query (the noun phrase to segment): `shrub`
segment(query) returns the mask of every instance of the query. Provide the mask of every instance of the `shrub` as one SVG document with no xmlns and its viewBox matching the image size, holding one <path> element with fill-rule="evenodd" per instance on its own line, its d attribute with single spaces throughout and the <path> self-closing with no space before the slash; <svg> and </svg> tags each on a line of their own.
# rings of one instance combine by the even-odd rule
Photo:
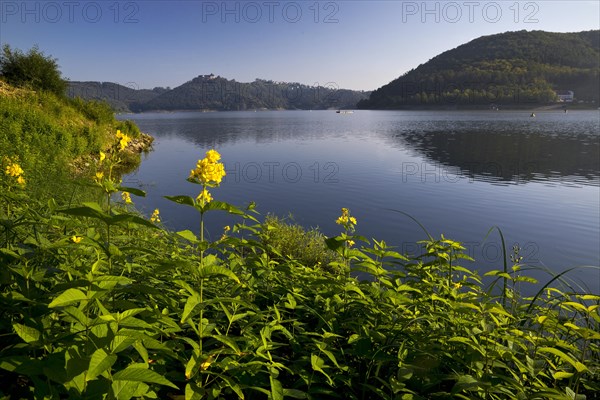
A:
<svg viewBox="0 0 600 400">
<path fill-rule="evenodd" d="M 45 55 L 36 47 L 31 48 L 28 53 L 24 53 L 18 49 L 12 50 L 9 45 L 5 45 L 0 56 L 0 74 L 4 79 L 9 84 L 21 87 L 26 87 L 33 90 L 51 92 L 58 96 L 63 97 L 66 95 L 67 83 L 62 77 L 58 67 L 57 60 Z"/>
<path fill-rule="evenodd" d="M 263 232 L 265 245 L 272 248 L 273 255 L 277 256 L 282 259 L 292 259 L 297 261 L 303 265 L 315 268 L 322 268 L 332 272 L 342 272 L 336 267 L 330 266 L 330 263 L 341 261 L 340 257 L 333 251 L 327 248 L 325 244 L 325 236 L 317 229 L 311 229 L 307 230 L 300 225 L 288 222 L 283 219 L 273 215 L 267 215 L 264 222 Z"/>
</svg>

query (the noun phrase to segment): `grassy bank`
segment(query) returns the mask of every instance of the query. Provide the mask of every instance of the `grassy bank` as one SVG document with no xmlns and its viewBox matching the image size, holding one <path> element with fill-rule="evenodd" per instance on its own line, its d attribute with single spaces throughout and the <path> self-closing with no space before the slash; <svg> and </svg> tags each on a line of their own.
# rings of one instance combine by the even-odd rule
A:
<svg viewBox="0 0 600 400">
<path fill-rule="evenodd" d="M 79 99 L 69 100 L 48 92 L 36 91 L 11 86 L 0 80 L 0 160 L 7 158 L 18 160 L 26 172 L 27 192 L 35 197 L 57 197 L 56 182 L 65 183 L 89 174 L 91 162 L 100 150 L 105 150 L 110 144 L 115 131 L 119 129 L 130 136 L 142 140 L 138 127 L 127 121 L 116 121 L 113 112 L 106 103 L 94 102 L 86 102 Z M 136 153 L 132 151 L 127 159 L 130 166 L 140 161 Z M 75 187 L 70 184 L 68 191 L 72 193 Z M 62 191 L 61 195 L 69 195 Z"/>
</svg>

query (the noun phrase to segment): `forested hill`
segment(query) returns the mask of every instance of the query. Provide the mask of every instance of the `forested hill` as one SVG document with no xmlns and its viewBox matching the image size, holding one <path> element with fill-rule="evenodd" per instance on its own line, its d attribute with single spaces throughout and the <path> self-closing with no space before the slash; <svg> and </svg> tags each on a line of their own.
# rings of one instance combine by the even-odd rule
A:
<svg viewBox="0 0 600 400">
<path fill-rule="evenodd" d="M 85 100 L 92 100 L 105 101 L 116 111 L 122 112 L 123 111 L 127 112 L 131 111 L 131 106 L 135 104 L 142 104 L 169 90 L 166 88 L 158 87 L 151 90 L 147 89 L 138 89 L 133 83 L 126 86 L 114 83 L 108 82 L 84 81 L 86 82 L 76 81 L 69 81 L 67 95 L 72 98 L 79 97 Z"/>
<path fill-rule="evenodd" d="M 286 109 L 309 109 L 354 108 L 357 102 L 368 97 L 371 92 L 366 92 L 340 89 L 333 83 L 324 86 L 316 85 L 312 86 L 295 83 L 277 82 L 259 79 L 249 83 L 239 82 L 211 74 L 199 76 L 174 89 L 156 88 L 152 90 L 136 90 L 120 85 L 95 82 L 70 82 L 69 95 L 92 99 L 106 100 L 117 110 L 134 112 L 164 110 L 215 110 L 219 111 L 232 110 Z"/>
<path fill-rule="evenodd" d="M 457 106 L 502 104 L 519 105 L 532 105 L 552 103 L 557 100 L 556 92 L 574 91 L 575 100 L 598 104 L 600 80 L 600 30 L 573 33 L 555 33 L 540 31 L 525 31 L 511 32 L 481 37 L 437 56 L 373 92 L 369 99 L 359 102 L 358 108 L 387 109 L 421 106 Z"/>
</svg>

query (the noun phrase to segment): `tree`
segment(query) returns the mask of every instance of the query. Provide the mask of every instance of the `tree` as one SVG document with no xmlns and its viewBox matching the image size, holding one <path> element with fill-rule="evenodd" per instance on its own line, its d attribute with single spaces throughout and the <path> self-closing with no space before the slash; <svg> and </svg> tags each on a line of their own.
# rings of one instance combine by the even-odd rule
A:
<svg viewBox="0 0 600 400">
<path fill-rule="evenodd" d="M 46 56 L 35 46 L 26 54 L 17 49 L 12 50 L 9 45 L 5 45 L 0 56 L 0 75 L 8 83 L 15 86 L 25 87 L 36 90 L 52 92 L 61 97 L 65 96 L 68 85 L 66 81 L 62 78 L 56 59 Z"/>
</svg>

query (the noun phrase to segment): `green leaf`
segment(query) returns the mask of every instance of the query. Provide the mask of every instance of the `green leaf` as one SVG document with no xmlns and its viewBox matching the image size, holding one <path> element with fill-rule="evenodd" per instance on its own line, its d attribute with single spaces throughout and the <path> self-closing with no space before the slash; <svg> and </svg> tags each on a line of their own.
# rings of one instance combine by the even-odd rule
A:
<svg viewBox="0 0 600 400">
<path fill-rule="evenodd" d="M 86 316 L 79 308 L 72 306 L 63 309 L 62 311 L 85 327 L 89 322 L 89 320 Z"/>
<path fill-rule="evenodd" d="M 197 306 L 203 302 L 198 294 L 193 294 L 188 297 L 180 322 L 185 323 Z"/>
<path fill-rule="evenodd" d="M 461 375 L 452 389 L 452 394 L 456 394 L 465 390 L 474 389 L 483 385 L 471 375 Z"/>
<path fill-rule="evenodd" d="M 140 197 L 145 197 L 146 195 L 146 193 L 142 190 L 135 188 L 120 186 L 117 189 L 120 191 L 130 193 Z"/>
<path fill-rule="evenodd" d="M 164 198 L 165 198 L 176 203 L 190 206 L 195 208 L 195 204 L 194 199 L 188 196 L 164 196 Z"/>
<path fill-rule="evenodd" d="M 545 347 L 539 347 L 538 351 L 552 354 L 559 357 L 562 360 L 567 362 L 573 366 L 580 373 L 589 370 L 586 366 L 565 353 L 555 348 Z"/>
<path fill-rule="evenodd" d="M 270 400 L 283 400 L 284 396 L 284 393 L 283 388 L 281 382 L 276 379 L 272 376 L 270 376 L 270 383 L 271 387 Z"/>
<path fill-rule="evenodd" d="M 96 202 L 84 202 L 81 204 L 90 209 L 92 209 L 98 212 L 104 212 L 101 206 Z"/>
<path fill-rule="evenodd" d="M 146 348 L 140 341 L 137 341 L 133 343 L 132 347 L 135 348 L 139 355 L 141 356 L 145 363 L 149 363 L 149 357 L 148 352 Z"/>
<path fill-rule="evenodd" d="M 126 320 L 126 319 L 134 316 L 147 310 L 148 309 L 142 308 L 135 308 L 127 310 L 117 314 L 117 322 L 121 322 Z"/>
<path fill-rule="evenodd" d="M 213 200 L 204 206 L 201 210 L 203 212 L 214 210 L 218 210 L 225 211 L 229 213 L 243 216 L 244 212 L 238 208 L 230 204 L 225 202 L 217 201 Z"/>
<path fill-rule="evenodd" d="M 562 308 L 568 308 L 564 306 L 569 306 L 575 309 L 584 313 L 587 313 L 587 307 L 586 307 L 582 304 L 575 302 L 567 301 L 569 302 L 563 302 L 561 305 Z"/>
<path fill-rule="evenodd" d="M 226 345 L 235 351 L 237 355 L 241 354 L 241 352 L 238 346 L 235 342 L 234 340 L 227 336 L 219 335 L 213 335 L 209 336 L 211 337 Z"/>
<path fill-rule="evenodd" d="M 202 265 L 199 269 L 199 274 L 200 278 L 206 278 L 210 276 L 216 275 L 220 275 L 228 277 L 236 282 L 236 283 L 240 283 L 239 278 L 230 270 L 224 267 L 216 265 Z"/>
<path fill-rule="evenodd" d="M 566 393 L 569 398 L 575 400 L 586 400 L 586 395 L 578 394 L 576 394 L 573 390 L 568 387 L 566 389 Z"/>
<path fill-rule="evenodd" d="M 92 355 L 90 361 L 86 378 L 86 382 L 94 379 L 112 366 L 117 360 L 117 355 L 113 354 L 109 354 L 104 350 L 100 348 L 95 351 Z"/>
<path fill-rule="evenodd" d="M 238 399 L 242 400 L 246 398 L 245 397 L 240 386 L 232 378 L 227 376 L 228 375 L 221 375 L 220 378 L 224 380 L 229 387 L 235 392 L 238 397 Z"/>
<path fill-rule="evenodd" d="M 309 397 L 306 393 L 299 390 L 293 389 L 283 389 L 283 395 L 286 397 L 290 397 L 300 399 L 306 399 Z"/>
<path fill-rule="evenodd" d="M 113 397 L 119 400 L 129 400 L 134 396 L 138 389 L 144 383 L 132 381 L 113 381 L 111 386 Z"/>
<path fill-rule="evenodd" d="M 144 369 L 143 367 L 136 367 L 135 364 L 123 370 L 119 371 L 113 375 L 113 381 L 127 381 L 142 382 L 153 383 L 168 386 L 173 388 L 178 389 L 178 387 L 158 373 L 148 369 Z"/>
<path fill-rule="evenodd" d="M 17 259 L 21 258 L 21 256 L 13 251 L 5 248 L 0 248 L 0 254 L 3 254 L 11 257 Z"/>
<path fill-rule="evenodd" d="M 198 363 L 200 355 L 200 349 L 194 349 L 192 352 L 191 356 L 187 363 L 186 362 L 185 375 L 186 379 L 190 379 L 197 373 L 198 369 L 196 366 Z"/>
<path fill-rule="evenodd" d="M 133 214 L 120 214 L 114 216 L 107 220 L 107 223 L 113 225 L 124 222 L 129 222 L 148 227 L 156 229 L 161 229 L 151 222 L 145 219 Z"/>
<path fill-rule="evenodd" d="M 330 385 L 333 385 L 334 383 L 330 376 L 322 369 L 325 365 L 324 360 L 315 354 L 313 354 L 315 353 L 311 354 L 311 365 L 313 369 L 314 370 L 323 374 L 328 380 Z"/>
<path fill-rule="evenodd" d="M 335 251 L 343 247 L 346 241 L 338 237 L 333 237 L 331 238 L 325 239 L 325 243 L 327 247 L 331 250 Z"/>
<path fill-rule="evenodd" d="M 84 203 L 83 202 L 84 206 L 58 210 L 59 212 L 70 215 L 87 217 L 92 218 L 98 219 L 107 222 L 111 217 L 103 211 L 96 203 Z"/>
<path fill-rule="evenodd" d="M 553 374 L 553 378 L 556 380 L 565 379 L 571 378 L 574 374 L 575 373 L 560 371 L 557 372 Z"/>
<path fill-rule="evenodd" d="M 48 306 L 50 308 L 61 307 L 75 302 L 79 302 L 83 300 L 87 300 L 86 295 L 81 291 L 77 289 L 70 288 L 54 299 Z"/>
<path fill-rule="evenodd" d="M 596 295 L 591 295 L 587 294 L 580 297 L 584 300 L 600 300 L 600 296 Z"/>
<path fill-rule="evenodd" d="M 187 240 L 193 243 L 197 243 L 198 242 L 198 238 L 196 236 L 192 231 L 188 230 L 183 230 L 185 231 L 181 231 L 177 232 L 177 236 L 178 235 L 186 240 Z"/>
<path fill-rule="evenodd" d="M 205 392 L 203 389 L 199 388 L 194 384 L 187 383 L 185 390 L 185 400 L 200 400 L 202 399 Z"/>
<path fill-rule="evenodd" d="M 410 285 L 406 284 L 401 284 L 394 289 L 398 292 L 413 292 L 422 293 L 420 289 L 415 288 Z"/>
<path fill-rule="evenodd" d="M 119 332 L 113 339 L 110 346 L 111 353 L 116 354 L 124 350 L 135 343 L 138 339 L 137 338 L 122 334 Z"/>
<path fill-rule="evenodd" d="M 38 342 L 42 334 L 35 328 L 20 324 L 16 323 L 13 323 L 13 327 L 18 336 L 22 339 L 27 343 Z"/>
</svg>

